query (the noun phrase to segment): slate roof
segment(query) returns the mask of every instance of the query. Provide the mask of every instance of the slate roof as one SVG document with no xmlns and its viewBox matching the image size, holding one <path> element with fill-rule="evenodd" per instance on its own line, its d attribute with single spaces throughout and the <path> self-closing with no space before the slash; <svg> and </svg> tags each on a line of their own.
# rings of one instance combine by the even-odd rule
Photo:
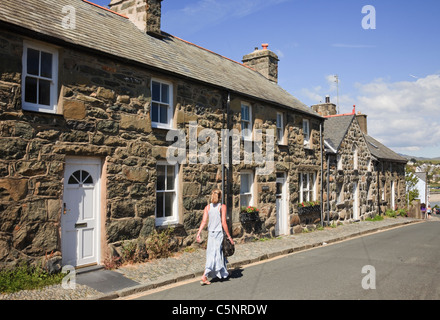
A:
<svg viewBox="0 0 440 320">
<path fill-rule="evenodd" d="M 246 96 L 276 105 L 293 109 L 317 118 L 323 118 L 283 89 L 277 84 L 270 81 L 254 70 L 220 55 L 187 42 L 166 33 L 164 39 L 159 39 L 146 34 L 138 29 L 127 18 L 81 0 L 0 0 L 0 22 L 19 27 L 19 30 L 29 30 L 37 33 L 39 38 L 52 41 L 61 45 L 69 44 L 106 53 L 124 60 L 142 64 L 147 67 L 203 82 Z M 74 6 L 76 13 L 76 28 L 72 30 L 63 28 L 62 22 L 67 14 L 62 11 L 64 6 Z"/>
<path fill-rule="evenodd" d="M 366 134 L 364 134 L 365 140 L 366 138 L 367 145 L 372 155 L 377 158 L 381 160 L 387 160 L 397 162 L 407 163 L 409 161 L 396 153 L 372 137 Z"/>
<path fill-rule="evenodd" d="M 326 118 L 326 120 L 324 123 L 324 139 L 333 149 L 338 150 L 342 141 L 343 140 L 356 116 L 354 115 L 343 115 Z M 371 154 L 376 158 L 380 160 L 386 160 L 390 161 L 406 163 L 407 159 L 399 155 L 372 137 L 367 134 L 363 134 L 368 147 Z M 326 151 L 332 153 L 331 149 Z"/>
<path fill-rule="evenodd" d="M 326 120 L 324 123 L 324 139 L 333 149 L 338 150 L 342 141 L 346 135 L 350 126 L 352 123 L 355 116 L 353 115 L 349 115 L 345 116 L 339 116 L 326 118 Z"/>
</svg>

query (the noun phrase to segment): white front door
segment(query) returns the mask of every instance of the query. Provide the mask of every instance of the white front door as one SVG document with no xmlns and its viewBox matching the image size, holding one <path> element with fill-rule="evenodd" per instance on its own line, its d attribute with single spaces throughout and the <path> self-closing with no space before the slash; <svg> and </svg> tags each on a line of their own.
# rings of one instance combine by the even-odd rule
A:
<svg viewBox="0 0 440 320">
<path fill-rule="evenodd" d="M 287 201 L 286 194 L 287 194 L 286 190 L 285 173 L 277 173 L 276 186 L 276 218 L 277 218 L 275 227 L 276 235 L 284 235 L 289 233 L 288 219 L 287 214 L 288 216 Z"/>
<path fill-rule="evenodd" d="M 393 181 L 391 181 L 391 209 L 394 210 L 395 208 L 395 182 Z"/>
<path fill-rule="evenodd" d="M 353 219 L 355 220 L 359 219 L 359 193 L 358 184 L 359 183 L 355 182 L 353 184 Z"/>
<path fill-rule="evenodd" d="M 61 222 L 61 230 L 62 256 L 64 265 L 81 266 L 95 264 L 99 263 L 99 229 L 100 179 L 101 163 L 99 159 L 75 158 L 70 158 L 66 160 L 66 165 L 64 177 L 64 192 Z"/>
</svg>

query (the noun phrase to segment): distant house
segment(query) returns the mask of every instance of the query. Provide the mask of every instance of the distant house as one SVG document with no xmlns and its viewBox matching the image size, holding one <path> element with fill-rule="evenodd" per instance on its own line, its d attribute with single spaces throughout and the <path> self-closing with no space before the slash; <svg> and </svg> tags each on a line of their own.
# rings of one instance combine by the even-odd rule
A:
<svg viewBox="0 0 440 320">
<path fill-rule="evenodd" d="M 59 257 L 63 263 L 78 267 L 100 264 L 111 254 L 118 251 L 123 241 L 142 240 L 156 229 L 173 227 L 176 242 L 181 246 L 192 245 L 212 188 L 223 188 L 228 210 L 229 223 L 235 239 L 265 235 L 290 234 L 295 226 L 304 224 L 312 218 L 298 214 L 298 202 L 320 200 L 320 166 L 323 153 L 320 142 L 324 118 L 277 85 L 278 57 L 265 46 L 243 57 L 242 64 L 161 31 L 161 0 L 111 1 L 112 11 L 81 0 L 1 0 L 0 9 L 0 265 L 12 265 L 21 260 L 34 261 L 49 256 Z M 238 133 L 229 138 L 240 146 L 238 162 L 221 153 L 221 144 L 208 148 L 208 140 L 214 143 L 223 129 Z M 245 163 L 243 147 L 263 148 L 262 158 L 273 152 L 273 169 L 263 174 L 258 172 L 265 166 L 254 158 Z M 255 222 L 242 222 L 241 206 L 257 206 L 261 210 Z M 181 161 L 171 162 L 169 152 L 179 136 L 184 143 L 173 151 L 173 159 L 183 151 Z M 205 164 L 199 156 L 204 151 L 213 160 Z M 68 13 L 75 14 L 75 26 L 69 18 Z M 275 133 L 273 143 L 269 144 L 271 132 Z M 264 143 L 258 145 L 259 133 Z M 197 140 L 188 139 L 194 133 Z"/>
<path fill-rule="evenodd" d="M 367 126 L 366 115 L 356 114 L 354 107 L 352 113 L 344 114 L 336 114 L 336 106 L 331 102 L 328 96 L 325 103 L 312 106 L 314 110 L 326 118 L 324 126 L 324 137 L 326 152 L 326 165 L 324 183 L 324 209 L 327 221 L 356 221 L 383 212 L 388 208 L 404 207 L 405 203 L 405 165 L 407 160 L 392 151 L 367 134 Z"/>
<path fill-rule="evenodd" d="M 427 207 L 429 201 L 428 196 L 427 174 L 426 172 L 415 172 L 414 174 L 418 177 L 418 181 L 415 188 L 418 190 L 419 194 L 420 195 L 416 198 L 421 201 L 419 202 L 421 203 L 425 203 Z"/>
</svg>

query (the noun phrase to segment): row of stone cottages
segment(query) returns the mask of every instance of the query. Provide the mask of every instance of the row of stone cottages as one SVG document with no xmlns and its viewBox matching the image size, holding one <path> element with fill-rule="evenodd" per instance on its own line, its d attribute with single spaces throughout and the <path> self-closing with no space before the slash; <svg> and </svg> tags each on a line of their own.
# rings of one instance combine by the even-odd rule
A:
<svg viewBox="0 0 440 320">
<path fill-rule="evenodd" d="M 277 56 L 265 46 L 245 56 L 241 64 L 160 31 L 161 1 L 112 0 L 109 10 L 81 0 L 3 0 L 0 9 L 0 261 L 3 266 L 50 255 L 76 267 L 101 264 L 122 241 L 147 237 L 156 228 L 174 226 L 175 239 L 183 246 L 192 244 L 210 193 L 215 188 L 223 188 L 228 209 L 228 220 L 235 239 L 293 233 L 321 222 L 321 211 L 302 211 L 300 202 L 322 200 L 325 219 L 351 221 L 377 213 L 380 208 L 401 205 L 404 197 L 403 168 L 405 161 L 397 156 L 383 157 L 378 150 L 389 150 L 360 130 L 358 115 L 327 118 L 294 98 L 277 84 Z M 205 163 L 192 159 L 189 150 L 197 151 L 221 136 L 222 128 L 238 132 L 240 145 L 252 146 L 251 154 L 263 149 L 262 157 L 273 154 L 273 169 L 265 174 L 257 174 L 262 162 L 246 161 L 242 151 L 238 160 L 225 153 L 222 161 Z M 184 161 L 170 163 L 168 150 L 179 138 L 183 138 Z M 241 214 L 241 206 L 255 206 L 260 210 L 257 219 Z M 192 129 L 200 135 L 203 129 L 210 129 L 210 138 L 191 140 L 189 134 Z M 256 144 L 258 129 L 262 132 L 263 146 Z M 269 144 L 268 132 L 274 132 L 274 144 Z M 171 132 L 180 132 L 183 136 L 166 137 Z M 212 147 L 207 155 L 217 155 Z M 75 19 L 65 19 L 73 12 Z M 229 140 L 237 142 L 232 134 Z"/>
</svg>

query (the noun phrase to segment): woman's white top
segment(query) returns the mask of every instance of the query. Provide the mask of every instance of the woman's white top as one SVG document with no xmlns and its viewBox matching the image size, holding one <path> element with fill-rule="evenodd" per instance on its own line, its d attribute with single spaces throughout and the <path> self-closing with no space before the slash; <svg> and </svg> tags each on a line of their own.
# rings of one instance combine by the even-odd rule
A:
<svg viewBox="0 0 440 320">
<path fill-rule="evenodd" d="M 209 205 L 208 216 L 209 214 L 208 231 L 222 231 L 221 216 L 221 207 L 222 207 L 221 203 L 214 204 L 212 203 Z"/>
</svg>

